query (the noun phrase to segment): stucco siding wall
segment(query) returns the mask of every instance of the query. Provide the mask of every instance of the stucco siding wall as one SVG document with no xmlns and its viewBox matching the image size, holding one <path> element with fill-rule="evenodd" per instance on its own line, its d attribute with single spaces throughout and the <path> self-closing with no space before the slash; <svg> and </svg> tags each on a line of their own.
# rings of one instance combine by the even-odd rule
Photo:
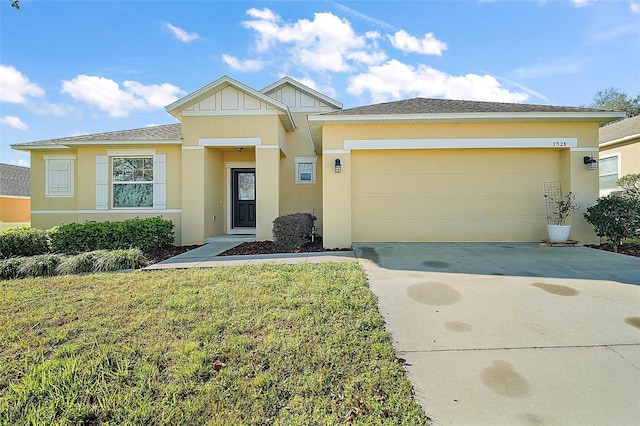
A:
<svg viewBox="0 0 640 426">
<path fill-rule="evenodd" d="M 573 191 L 582 207 L 573 217 L 572 238 L 587 244 L 598 240 L 582 217 L 582 212 L 596 201 L 598 189 L 598 173 L 587 171 L 582 161 L 585 155 L 598 155 L 598 123 L 577 122 L 565 123 L 558 122 L 508 123 L 389 124 L 369 125 L 324 125 L 323 130 L 323 177 L 325 242 L 328 247 L 345 246 L 354 241 L 537 241 L 546 238 L 546 218 L 543 194 L 543 181 L 561 180 L 564 193 Z M 345 149 L 344 140 L 459 139 L 488 139 L 494 138 L 576 138 L 577 147 L 466 149 L 409 149 L 403 150 L 383 149 L 371 150 Z M 336 174 L 331 170 L 335 157 L 342 162 L 342 173 Z M 509 221 L 505 228 L 497 223 Z"/>
<path fill-rule="evenodd" d="M 620 168 L 619 173 L 620 177 L 630 174 L 640 173 L 640 140 L 636 140 L 609 146 L 602 149 L 600 152 L 601 157 L 617 154 L 620 156 Z"/>
<path fill-rule="evenodd" d="M 0 196 L 0 222 L 5 222 L 26 223 L 30 222 L 31 200 L 27 197 L 6 197 Z"/>
</svg>

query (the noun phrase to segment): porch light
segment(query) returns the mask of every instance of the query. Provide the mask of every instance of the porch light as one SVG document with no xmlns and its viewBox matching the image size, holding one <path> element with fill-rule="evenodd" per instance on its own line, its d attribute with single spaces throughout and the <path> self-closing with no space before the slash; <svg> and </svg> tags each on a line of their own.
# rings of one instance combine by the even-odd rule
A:
<svg viewBox="0 0 640 426">
<path fill-rule="evenodd" d="M 588 156 L 584 156 L 583 161 L 588 171 L 594 171 L 598 170 L 598 161 L 593 158 L 594 157 Z"/>
<path fill-rule="evenodd" d="M 341 173 L 341 163 L 340 159 L 335 159 L 335 173 Z"/>
</svg>

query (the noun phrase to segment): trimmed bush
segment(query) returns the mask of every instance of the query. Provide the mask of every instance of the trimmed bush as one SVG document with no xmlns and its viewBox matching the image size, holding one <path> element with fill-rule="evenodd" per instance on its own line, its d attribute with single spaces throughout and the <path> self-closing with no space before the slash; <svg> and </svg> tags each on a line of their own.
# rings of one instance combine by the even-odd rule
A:
<svg viewBox="0 0 640 426">
<path fill-rule="evenodd" d="M 5 258 L 40 255 L 49 252 L 48 236 L 46 231 L 24 225 L 18 227 L 6 229 L 0 232 L 0 258 Z"/>
<path fill-rule="evenodd" d="M 279 246 L 288 249 L 298 249 L 303 245 L 311 241 L 314 233 L 314 224 L 316 217 L 309 213 L 293 213 L 295 214 L 284 215 L 275 219 L 273 223 L 273 231 L 274 243 Z"/>
<path fill-rule="evenodd" d="M 150 252 L 174 244 L 174 225 L 172 221 L 158 217 L 142 219 L 138 218 L 117 222 L 106 221 L 102 222 L 89 221 L 82 224 L 78 223 L 71 223 L 58 227 L 50 236 L 52 251 L 60 253 L 73 254 L 97 250 L 111 250 L 137 248 L 145 252 Z"/>
<path fill-rule="evenodd" d="M 640 237 L 640 200 L 631 198 L 625 198 L 613 195 L 609 195 L 598 199 L 597 204 L 588 208 L 584 215 L 587 222 L 594 226 L 596 235 L 607 238 L 616 252 L 623 239 Z"/>
</svg>

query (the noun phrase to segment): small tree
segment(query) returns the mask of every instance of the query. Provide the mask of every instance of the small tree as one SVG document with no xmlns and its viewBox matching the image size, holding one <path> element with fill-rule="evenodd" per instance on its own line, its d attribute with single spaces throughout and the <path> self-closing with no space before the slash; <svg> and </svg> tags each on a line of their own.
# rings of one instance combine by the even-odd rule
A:
<svg viewBox="0 0 640 426">
<path fill-rule="evenodd" d="M 618 179 L 616 183 L 619 188 L 620 186 L 623 190 L 622 196 L 626 198 L 630 198 L 640 200 L 640 173 L 632 174 L 626 175 Z"/>
<path fill-rule="evenodd" d="M 640 237 L 640 200 L 611 195 L 598 199 L 596 205 L 588 208 L 584 215 L 587 222 L 594 226 L 596 235 L 607 238 L 611 244 L 616 253 L 621 242 L 625 239 L 629 238 Z"/>
</svg>

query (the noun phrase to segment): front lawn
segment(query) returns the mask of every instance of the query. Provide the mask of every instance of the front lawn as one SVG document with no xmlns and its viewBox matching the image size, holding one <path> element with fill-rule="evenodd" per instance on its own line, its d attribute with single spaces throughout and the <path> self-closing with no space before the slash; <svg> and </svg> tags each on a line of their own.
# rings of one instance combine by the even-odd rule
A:
<svg viewBox="0 0 640 426">
<path fill-rule="evenodd" d="M 411 387 L 395 357 L 374 297 L 367 286 L 363 271 L 354 263 L 266 265 L 175 271 L 139 272 L 0 281 L 0 424 L 62 424 L 273 425 L 390 424 L 424 424 L 427 418 L 412 398 Z"/>
</svg>

